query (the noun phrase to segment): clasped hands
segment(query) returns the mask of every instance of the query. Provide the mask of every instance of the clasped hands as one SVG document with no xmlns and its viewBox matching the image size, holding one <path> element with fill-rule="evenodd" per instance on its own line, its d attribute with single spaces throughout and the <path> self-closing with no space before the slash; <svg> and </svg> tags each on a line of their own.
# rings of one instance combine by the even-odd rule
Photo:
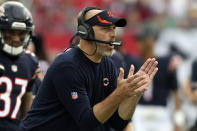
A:
<svg viewBox="0 0 197 131">
<path fill-rule="evenodd" d="M 140 95 L 144 93 L 143 92 L 147 90 L 149 85 L 153 79 L 155 75 L 158 70 L 157 66 L 158 64 L 158 63 L 155 58 L 150 58 L 148 59 L 147 59 L 145 63 L 144 63 L 136 74 L 134 74 L 134 70 L 135 70 L 133 65 L 131 65 L 129 73 L 127 78 L 125 80 L 124 77 L 124 72 L 123 68 L 120 68 L 120 72 L 118 78 L 118 89 L 120 92 L 121 96 L 126 98 L 136 96 L 142 96 Z"/>
</svg>

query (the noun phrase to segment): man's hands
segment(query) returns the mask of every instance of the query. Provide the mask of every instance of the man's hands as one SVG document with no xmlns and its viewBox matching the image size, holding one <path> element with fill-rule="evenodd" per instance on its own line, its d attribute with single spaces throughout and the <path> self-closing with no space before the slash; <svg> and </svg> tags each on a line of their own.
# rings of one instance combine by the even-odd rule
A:
<svg viewBox="0 0 197 131">
<path fill-rule="evenodd" d="M 135 110 L 135 108 L 142 94 L 148 87 L 155 75 L 158 69 L 157 67 L 156 67 L 158 63 L 155 59 L 156 58 L 149 58 L 142 66 L 139 71 L 135 74 L 134 73 L 134 67 L 132 64 L 127 79 L 124 79 L 124 71 L 121 67 L 120 72 L 118 79 L 118 86 L 116 90 L 115 91 L 119 93 L 120 99 L 122 99 L 121 104 L 120 102 L 118 111 L 119 115 L 122 119 L 127 120 L 131 119 Z"/>
<path fill-rule="evenodd" d="M 143 86 L 137 89 L 136 92 L 136 93 L 140 92 L 138 93 L 143 93 L 149 86 L 149 85 L 153 79 L 155 75 L 158 70 L 157 66 L 158 64 L 158 63 L 155 58 L 149 58 L 142 66 L 138 72 L 135 74 L 144 75 L 146 76 L 145 80 L 146 78 L 147 83 Z"/>
<path fill-rule="evenodd" d="M 158 62 L 154 59 L 156 58 L 150 58 L 146 60 L 146 61 L 142 66 L 139 71 L 135 74 L 134 73 L 134 67 L 132 64 L 131 66 L 128 77 L 125 80 L 124 77 L 124 71 L 121 67 L 120 69 L 120 73 L 118 79 L 118 86 L 117 90 L 121 98 L 122 97 L 124 99 L 138 94 L 142 94 L 146 89 L 147 91 L 148 86 L 154 77 L 158 69 L 157 66 Z"/>
<path fill-rule="evenodd" d="M 114 112 L 118 109 L 119 116 L 124 120 L 130 120 L 135 110 L 135 108 L 137 104 L 140 97 L 132 97 L 134 96 L 142 93 L 145 91 L 155 75 L 158 69 L 157 67 L 156 67 L 158 63 L 155 59 L 156 58 L 149 58 L 142 66 L 139 71 L 135 74 L 134 73 L 134 67 L 132 64 L 130 70 L 128 77 L 124 80 L 124 71 L 121 67 L 120 69 L 120 73 L 118 79 L 118 84 L 116 90 L 109 95 L 106 99 L 99 103 L 94 106 L 93 109 L 94 114 L 98 121 L 102 123 L 104 123 L 112 116 Z"/>
</svg>

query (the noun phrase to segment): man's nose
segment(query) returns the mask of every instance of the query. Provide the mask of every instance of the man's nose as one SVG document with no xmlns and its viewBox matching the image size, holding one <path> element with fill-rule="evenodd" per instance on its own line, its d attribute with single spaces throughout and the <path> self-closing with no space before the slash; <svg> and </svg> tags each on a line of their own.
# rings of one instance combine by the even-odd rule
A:
<svg viewBox="0 0 197 131">
<path fill-rule="evenodd" d="M 111 33 L 110 33 L 112 38 L 115 38 L 116 37 L 116 33 L 115 30 L 112 30 Z"/>
</svg>

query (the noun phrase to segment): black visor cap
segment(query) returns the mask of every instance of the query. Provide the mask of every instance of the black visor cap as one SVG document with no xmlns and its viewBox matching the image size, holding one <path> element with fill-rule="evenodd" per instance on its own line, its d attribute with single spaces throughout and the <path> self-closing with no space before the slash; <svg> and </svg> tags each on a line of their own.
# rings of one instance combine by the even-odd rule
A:
<svg viewBox="0 0 197 131">
<path fill-rule="evenodd" d="M 118 27 L 122 27 L 126 26 L 127 23 L 125 19 L 124 18 L 120 18 L 112 16 L 111 12 L 110 12 L 106 10 L 104 11 L 103 11 L 94 16 L 84 22 L 92 26 L 96 25 L 107 26 L 114 25 Z"/>
</svg>

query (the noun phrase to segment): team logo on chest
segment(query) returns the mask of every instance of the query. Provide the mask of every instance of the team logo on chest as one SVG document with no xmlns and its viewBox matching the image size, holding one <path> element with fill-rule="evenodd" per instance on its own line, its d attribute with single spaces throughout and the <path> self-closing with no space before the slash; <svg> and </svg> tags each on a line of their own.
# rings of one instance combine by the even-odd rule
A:
<svg viewBox="0 0 197 131">
<path fill-rule="evenodd" d="M 11 69 L 13 72 L 17 72 L 18 70 L 18 69 L 17 65 L 13 65 L 12 64 Z"/>
<path fill-rule="evenodd" d="M 109 84 L 109 79 L 108 78 L 104 78 L 103 80 L 103 84 L 104 86 L 108 86 Z"/>
<path fill-rule="evenodd" d="M 71 92 L 71 96 L 73 100 L 78 99 L 78 93 L 76 92 Z"/>
</svg>

